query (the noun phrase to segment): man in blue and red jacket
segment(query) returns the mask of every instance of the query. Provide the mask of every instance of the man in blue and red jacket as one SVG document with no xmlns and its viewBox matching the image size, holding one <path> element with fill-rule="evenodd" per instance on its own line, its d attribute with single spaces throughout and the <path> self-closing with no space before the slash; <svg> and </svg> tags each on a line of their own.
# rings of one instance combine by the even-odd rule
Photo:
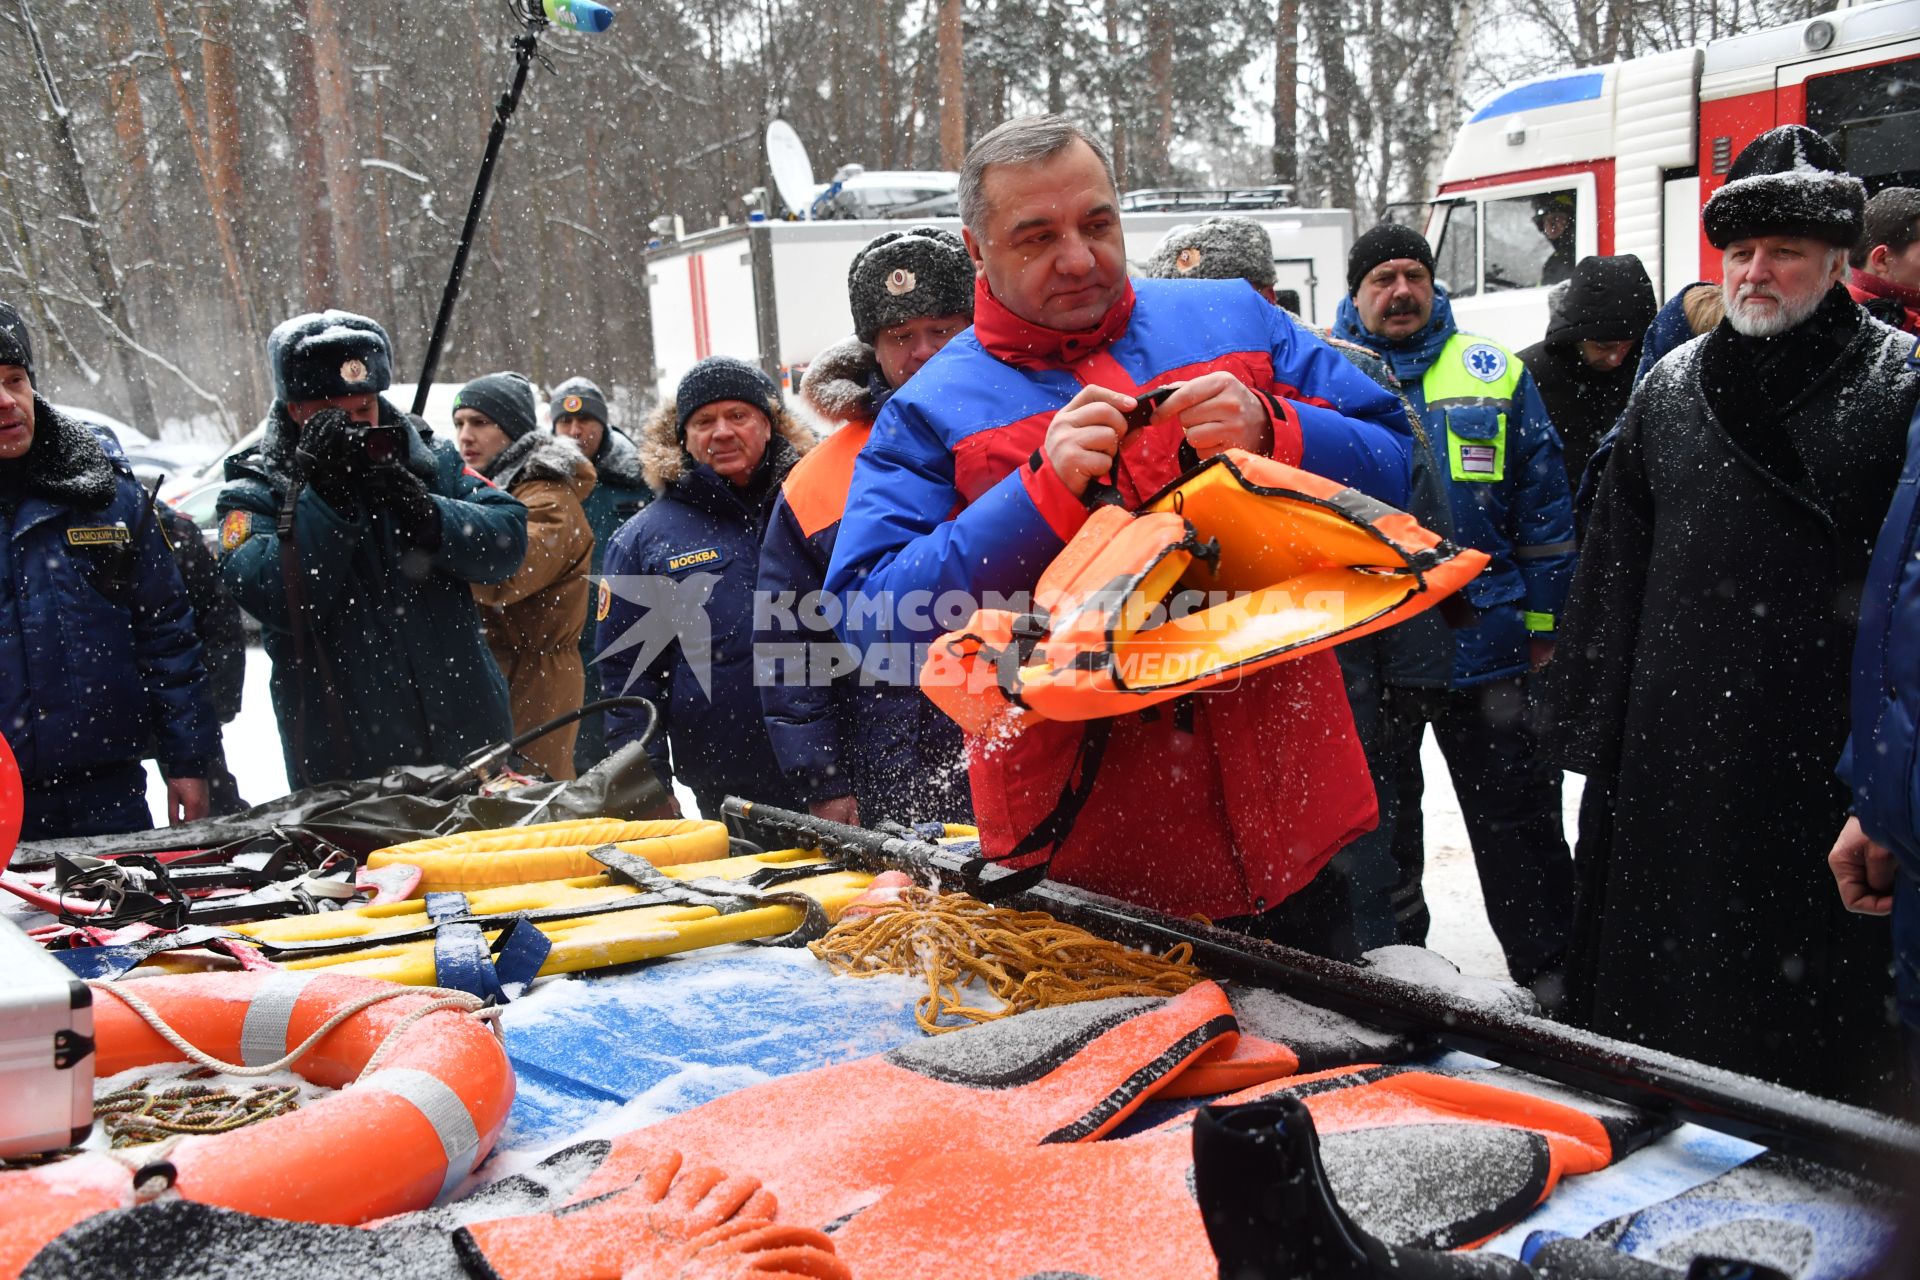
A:
<svg viewBox="0 0 1920 1280">
<path fill-rule="evenodd" d="M 1089 515 L 1081 497 L 1094 479 L 1107 475 L 1132 504 L 1178 477 L 1183 443 L 1201 458 L 1240 447 L 1337 479 L 1397 506 L 1407 501 L 1410 431 L 1399 402 L 1240 282 L 1129 281 L 1111 164 L 1098 144 L 1069 120 L 1040 116 L 1009 121 L 974 144 L 961 178 L 961 214 L 976 275 L 975 321 L 887 402 L 859 459 L 826 586 L 843 600 L 842 635 L 858 647 L 928 643 L 970 603 L 1025 593 Z M 1053 856 L 1052 877 L 1172 912 L 1236 920 L 1265 916 L 1307 884 L 1341 845 L 1376 822 L 1375 801 L 1334 658 L 1325 652 L 1259 672 L 1231 691 L 1114 721 L 1092 789 Z M 1004 857 L 1054 811 L 1074 773 L 1085 726 L 1042 721 L 1005 744 L 970 743 L 973 800 L 986 856 Z M 1179 384 L 1148 426 L 1129 432 L 1125 416 L 1144 390 Z M 1246 927 L 1286 935 L 1290 926 L 1269 916 Z"/>
</svg>

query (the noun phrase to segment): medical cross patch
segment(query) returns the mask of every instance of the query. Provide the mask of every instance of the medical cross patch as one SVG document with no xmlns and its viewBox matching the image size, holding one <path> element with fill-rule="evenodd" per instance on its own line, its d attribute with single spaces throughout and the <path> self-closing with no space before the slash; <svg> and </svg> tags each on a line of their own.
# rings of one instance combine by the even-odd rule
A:
<svg viewBox="0 0 1920 1280">
<path fill-rule="evenodd" d="M 1472 376 L 1486 383 L 1492 383 L 1500 379 L 1507 369 L 1507 356 L 1499 348 L 1487 343 L 1477 343 L 1467 348 L 1462 357 L 1465 368 Z"/>
</svg>

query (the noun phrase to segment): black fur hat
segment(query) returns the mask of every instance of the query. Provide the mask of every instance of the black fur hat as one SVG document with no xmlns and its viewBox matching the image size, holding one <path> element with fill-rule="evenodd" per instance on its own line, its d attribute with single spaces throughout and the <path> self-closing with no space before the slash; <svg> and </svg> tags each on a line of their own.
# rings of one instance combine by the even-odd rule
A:
<svg viewBox="0 0 1920 1280">
<path fill-rule="evenodd" d="M 1727 182 L 1712 194 L 1702 212 L 1703 229 L 1712 246 L 1724 250 L 1732 241 L 1763 235 L 1802 236 L 1850 249 L 1862 234 L 1866 201 L 1865 185 L 1846 172 L 1838 152 L 1814 130 L 1792 123 L 1764 132 L 1742 150 L 1729 169 Z"/>
<path fill-rule="evenodd" d="M 857 254 L 848 272 L 849 298 L 857 336 L 870 346 L 880 330 L 914 319 L 952 315 L 972 316 L 974 307 L 974 270 L 962 239 L 951 231 L 924 225 L 879 235 Z"/>
<path fill-rule="evenodd" d="M 391 345 L 387 334 L 376 321 L 350 312 L 331 310 L 297 316 L 276 327 L 268 338 L 268 354 L 278 399 L 284 403 L 382 392 L 391 385 Z"/>
</svg>

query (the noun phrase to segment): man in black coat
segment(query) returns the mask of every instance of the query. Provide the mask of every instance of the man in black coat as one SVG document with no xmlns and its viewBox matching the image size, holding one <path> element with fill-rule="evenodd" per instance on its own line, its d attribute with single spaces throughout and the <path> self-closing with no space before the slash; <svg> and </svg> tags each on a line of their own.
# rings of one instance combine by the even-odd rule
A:
<svg viewBox="0 0 1920 1280">
<path fill-rule="evenodd" d="M 1826 1094 L 1872 1102 L 1892 1076 L 1895 1042 L 1886 1007 L 1888 941 L 1883 922 L 1846 914 L 1834 900 L 1822 857 L 1847 814 L 1848 794 L 1832 773 L 1848 734 L 1848 669 L 1859 599 L 1875 537 L 1902 468 L 1906 424 L 1920 396 L 1920 371 L 1907 360 L 1914 341 L 1868 318 L 1839 285 L 1846 249 L 1859 234 L 1866 193 L 1820 136 L 1796 124 L 1765 133 L 1742 152 L 1702 213 L 1706 236 L 1723 254 L 1727 319 L 1663 360 L 1633 393 L 1594 507 L 1547 688 L 1555 714 L 1548 745 L 1560 765 L 1610 784 L 1615 804 L 1609 828 L 1583 847 L 1570 970 L 1571 1012 L 1594 1030 Z"/>
<path fill-rule="evenodd" d="M 1641 262 L 1632 255 L 1590 256 L 1577 262 L 1564 295 L 1556 302 L 1543 341 L 1517 353 L 1531 373 L 1562 442 L 1562 456 L 1571 490 L 1578 491 L 1582 476 L 1600 438 L 1615 425 L 1633 388 L 1642 339 L 1657 310 L 1652 284 Z"/>
</svg>

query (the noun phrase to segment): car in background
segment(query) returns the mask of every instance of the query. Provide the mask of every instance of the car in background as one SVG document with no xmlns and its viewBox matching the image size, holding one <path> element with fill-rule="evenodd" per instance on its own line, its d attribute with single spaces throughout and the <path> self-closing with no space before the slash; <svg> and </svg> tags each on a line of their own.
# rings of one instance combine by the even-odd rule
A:
<svg viewBox="0 0 1920 1280">
<path fill-rule="evenodd" d="M 54 404 L 56 411 L 88 427 L 112 436 L 126 456 L 137 478 L 150 487 L 158 478 L 198 473 L 204 463 L 206 450 L 202 447 L 152 439 L 124 422 L 93 410 L 65 404 Z"/>
</svg>

